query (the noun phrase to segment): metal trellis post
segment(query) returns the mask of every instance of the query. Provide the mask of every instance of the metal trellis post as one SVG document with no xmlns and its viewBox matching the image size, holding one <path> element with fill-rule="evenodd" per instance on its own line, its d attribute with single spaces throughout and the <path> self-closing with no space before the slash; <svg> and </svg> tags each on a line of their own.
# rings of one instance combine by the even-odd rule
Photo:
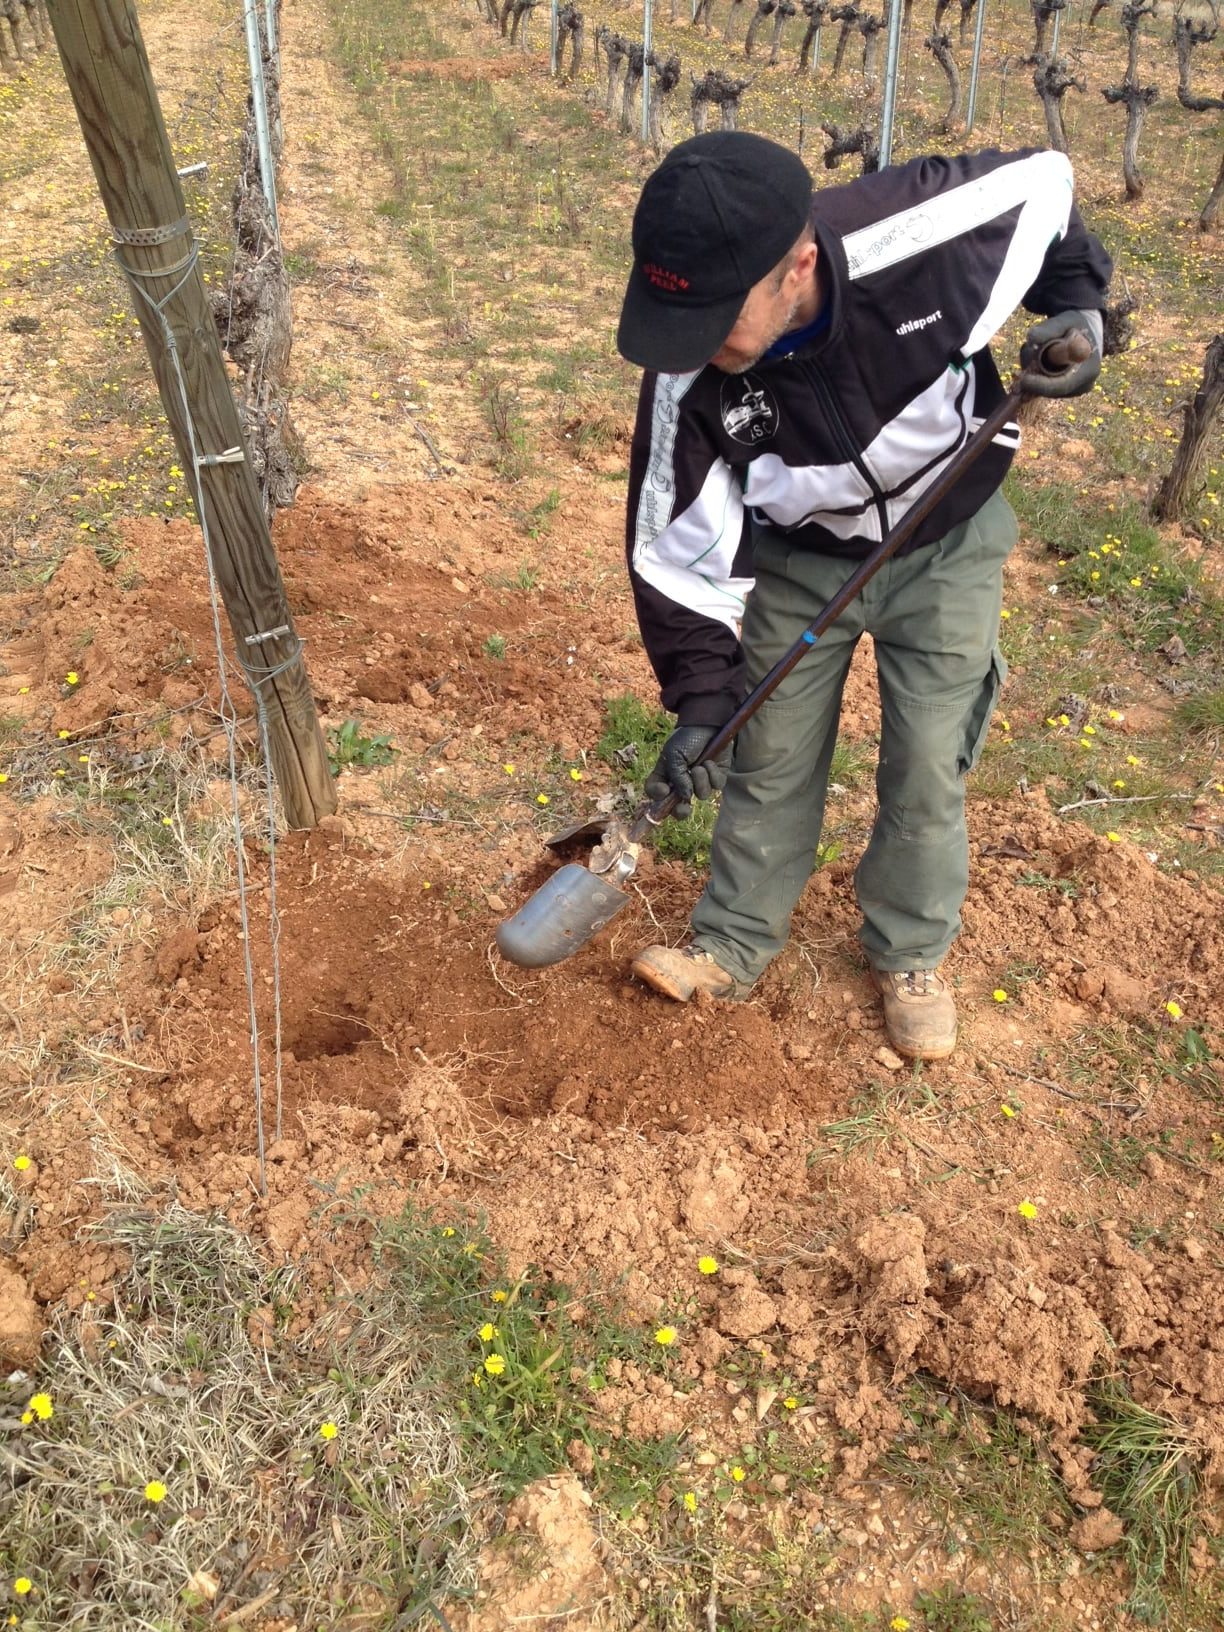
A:
<svg viewBox="0 0 1224 1632">
<path fill-rule="evenodd" d="M 558 16 L 558 0 L 550 0 L 550 73 L 555 78 L 558 71 L 558 37 L 559 33 Z"/>
<path fill-rule="evenodd" d="M 888 34 L 884 90 L 881 119 L 879 165 L 882 170 L 890 164 L 895 120 L 895 108 L 899 73 L 902 9 L 902 0 L 892 0 L 889 7 Z"/>
<path fill-rule="evenodd" d="M 261 34 L 254 0 L 245 0 L 245 20 L 247 48 L 252 88 L 252 96 L 263 193 L 268 206 L 274 235 L 279 246 L 280 238 L 272 157 L 263 69 L 263 52 Z"/>
<path fill-rule="evenodd" d="M 279 44 L 276 17 L 276 10 L 277 0 L 265 0 L 265 14 L 269 56 L 279 71 Z"/>
<path fill-rule="evenodd" d="M 651 50 L 652 40 L 653 5 L 652 0 L 645 0 L 643 48 L 644 59 L 641 86 L 642 110 L 642 140 L 645 145 L 649 140 L 649 113 L 651 70 L 648 59 Z"/>
<path fill-rule="evenodd" d="M 1052 36 L 1051 41 L 1051 57 L 1057 57 L 1062 13 L 1061 9 L 1054 13 Z"/>
<path fill-rule="evenodd" d="M 977 0 L 977 11 L 972 59 L 965 122 L 966 135 L 974 129 L 976 103 L 986 6 L 986 0 Z"/>
</svg>

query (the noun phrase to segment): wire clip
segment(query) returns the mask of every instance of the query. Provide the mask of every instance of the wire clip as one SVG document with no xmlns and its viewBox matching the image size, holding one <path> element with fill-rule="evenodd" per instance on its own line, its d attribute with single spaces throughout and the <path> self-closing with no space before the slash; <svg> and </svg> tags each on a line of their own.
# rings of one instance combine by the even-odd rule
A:
<svg viewBox="0 0 1224 1632">
<path fill-rule="evenodd" d="M 290 632 L 290 625 L 285 624 L 269 630 L 244 637 L 244 643 L 249 646 L 255 646 L 265 641 L 282 637 Z"/>
<path fill-rule="evenodd" d="M 184 217 L 174 224 L 147 228 L 113 228 L 112 241 L 116 246 L 129 245 L 149 247 L 161 244 L 185 233 L 191 233 L 191 224 L 188 218 Z"/>
<path fill-rule="evenodd" d="M 196 464 L 201 467 L 241 463 L 245 461 L 245 451 L 240 447 L 234 446 L 219 454 L 199 455 Z"/>
</svg>

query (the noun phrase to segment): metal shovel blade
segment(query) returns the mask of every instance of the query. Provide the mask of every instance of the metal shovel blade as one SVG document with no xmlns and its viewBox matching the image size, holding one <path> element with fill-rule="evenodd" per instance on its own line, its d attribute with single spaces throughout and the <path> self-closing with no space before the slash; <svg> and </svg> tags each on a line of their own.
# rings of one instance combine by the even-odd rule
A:
<svg viewBox="0 0 1224 1632">
<path fill-rule="evenodd" d="M 501 955 L 517 965 L 530 968 L 550 966 L 571 957 L 630 902 L 629 895 L 575 862 L 561 867 L 516 912 L 499 926 L 495 939 Z"/>
</svg>

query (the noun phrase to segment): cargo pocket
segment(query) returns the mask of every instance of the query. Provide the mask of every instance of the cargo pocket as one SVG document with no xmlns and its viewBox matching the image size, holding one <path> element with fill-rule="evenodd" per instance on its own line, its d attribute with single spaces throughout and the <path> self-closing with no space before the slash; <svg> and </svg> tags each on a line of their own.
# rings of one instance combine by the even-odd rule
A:
<svg viewBox="0 0 1224 1632">
<path fill-rule="evenodd" d="M 981 755 L 989 730 L 992 714 L 996 706 L 1002 686 L 1007 676 L 1007 663 L 997 645 L 991 655 L 990 665 L 980 691 L 966 718 L 957 763 L 958 774 L 963 778 L 976 766 Z"/>
</svg>

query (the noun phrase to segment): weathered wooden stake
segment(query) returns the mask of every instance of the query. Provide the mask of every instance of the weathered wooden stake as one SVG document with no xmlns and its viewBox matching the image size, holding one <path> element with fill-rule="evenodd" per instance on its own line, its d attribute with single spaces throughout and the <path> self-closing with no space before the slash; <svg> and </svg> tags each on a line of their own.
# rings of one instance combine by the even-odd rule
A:
<svg viewBox="0 0 1224 1632">
<path fill-rule="evenodd" d="M 311 827 L 336 808 L 336 795 L 313 699 L 254 475 L 245 457 L 195 468 L 193 448 L 202 460 L 244 448 L 244 438 L 195 251 L 193 237 L 132 0 L 50 0 L 52 27 L 121 262 L 134 286 L 134 306 L 198 516 L 207 520 L 215 571 L 240 660 L 259 685 L 266 710 L 272 767 L 290 827 Z M 174 341 L 189 408 L 185 414 L 178 371 L 154 305 L 160 306 Z"/>
</svg>

